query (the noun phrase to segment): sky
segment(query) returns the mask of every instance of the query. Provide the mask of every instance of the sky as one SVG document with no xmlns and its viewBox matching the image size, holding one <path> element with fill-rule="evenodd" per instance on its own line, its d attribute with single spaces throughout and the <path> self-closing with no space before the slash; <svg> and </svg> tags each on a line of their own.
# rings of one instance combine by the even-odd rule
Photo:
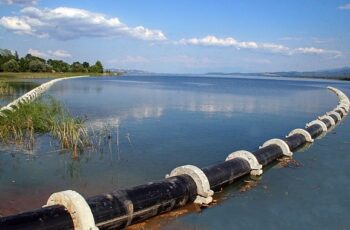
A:
<svg viewBox="0 0 350 230">
<path fill-rule="evenodd" d="M 350 66 L 350 0 L 248 0 L 104 0 L 97 1 L 87 0 L 0 0 L 0 48 L 15 50 L 22 56 L 28 53 L 45 58 L 61 59 L 68 62 L 79 61 L 87 61 L 92 63 L 100 59 L 106 68 L 136 69 L 154 72 L 171 73 L 241 72 L 298 71 L 306 71 L 328 69 Z"/>
</svg>

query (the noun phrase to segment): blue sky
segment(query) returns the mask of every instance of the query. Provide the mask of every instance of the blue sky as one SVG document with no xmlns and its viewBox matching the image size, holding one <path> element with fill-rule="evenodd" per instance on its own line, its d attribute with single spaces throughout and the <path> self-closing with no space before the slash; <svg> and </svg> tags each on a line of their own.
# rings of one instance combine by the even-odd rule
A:
<svg viewBox="0 0 350 230">
<path fill-rule="evenodd" d="M 248 1 L 220 0 L 211 1 L 201 0 L 144 0 L 118 0 L 98 1 L 82 0 L 78 1 L 34 0 L 0 0 L 0 47 L 18 51 L 22 55 L 29 53 L 47 58 L 65 59 L 68 63 L 76 60 L 93 62 L 98 58 L 108 68 L 140 69 L 157 72 L 186 73 L 201 73 L 217 71 L 229 72 L 240 71 L 244 72 L 296 70 L 301 71 L 336 68 L 350 65 L 350 1 L 324 0 L 298 0 L 288 1 L 252 0 Z"/>
</svg>

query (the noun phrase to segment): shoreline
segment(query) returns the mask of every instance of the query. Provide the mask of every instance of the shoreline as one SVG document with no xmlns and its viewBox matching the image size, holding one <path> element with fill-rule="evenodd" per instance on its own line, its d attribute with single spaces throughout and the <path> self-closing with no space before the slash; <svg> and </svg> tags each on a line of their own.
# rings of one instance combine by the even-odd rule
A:
<svg viewBox="0 0 350 230">
<path fill-rule="evenodd" d="M 36 73 L 32 72 L 15 72 L 17 73 L 11 72 L 0 72 L 0 78 L 6 79 L 10 78 L 15 79 L 29 79 L 48 78 L 55 78 L 72 77 L 83 76 L 81 75 L 88 76 L 121 76 L 121 73 L 94 73 L 78 72 L 74 72 L 54 73 L 40 72 Z"/>
</svg>

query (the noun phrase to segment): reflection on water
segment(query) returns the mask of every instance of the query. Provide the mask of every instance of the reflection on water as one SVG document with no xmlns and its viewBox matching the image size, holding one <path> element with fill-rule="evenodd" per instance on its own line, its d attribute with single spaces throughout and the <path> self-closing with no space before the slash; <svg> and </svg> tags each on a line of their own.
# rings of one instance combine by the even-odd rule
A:
<svg viewBox="0 0 350 230">
<path fill-rule="evenodd" d="M 266 140 L 275 137 L 282 137 L 294 128 L 303 127 L 305 123 L 326 112 L 337 104 L 337 97 L 324 88 L 329 85 L 343 89 L 349 94 L 349 84 L 335 81 L 313 81 L 262 79 L 182 77 L 142 76 L 126 76 L 118 78 L 103 77 L 69 80 L 60 82 L 53 86 L 47 94 L 55 96 L 74 114 L 87 117 L 87 124 L 98 148 L 86 151 L 79 160 L 74 161 L 63 151 L 58 151 L 58 145 L 46 135 L 38 138 L 34 151 L 29 153 L 16 149 L 0 148 L 0 214 L 8 214 L 39 207 L 43 204 L 52 192 L 69 189 L 75 190 L 87 196 L 161 179 L 175 167 L 186 164 L 193 164 L 200 167 L 223 161 L 230 152 L 240 149 L 253 151 Z M 178 226 L 185 229 L 230 229 L 235 225 L 252 229 L 262 223 L 264 218 L 276 220 L 276 215 L 281 218 L 279 227 L 286 222 L 292 213 L 306 214 L 302 212 L 305 208 L 302 204 L 294 205 L 302 195 L 315 200 L 312 190 L 303 191 L 307 183 L 323 187 L 321 177 L 331 185 L 335 173 L 343 173 L 341 179 L 335 181 L 343 186 L 344 191 L 350 192 L 349 176 L 346 163 L 339 164 L 336 157 L 330 158 L 330 154 L 340 154 L 350 162 L 349 156 L 343 153 L 349 149 L 348 145 L 340 143 L 337 138 L 349 138 L 345 131 L 348 125 L 346 120 L 336 131 L 338 135 L 329 135 L 315 143 L 310 150 L 296 154 L 297 162 L 302 162 L 302 166 L 297 168 L 273 168 L 264 174 L 257 186 L 244 193 L 239 192 L 240 184 L 232 185 L 219 196 L 228 197 L 222 204 L 202 211 L 200 215 L 196 214 L 184 215 L 168 226 Z M 338 201 L 336 211 L 349 212 L 343 203 Z M 317 190 L 323 200 L 329 199 L 330 194 Z M 309 202 L 310 208 L 319 209 L 317 202 Z M 319 211 L 309 218 L 324 218 Z M 250 223 L 244 215 L 252 216 L 257 220 Z M 334 173 L 329 174 L 321 168 L 327 168 Z M 333 151 L 335 145 L 345 148 Z M 282 212 L 280 207 L 285 207 L 289 214 Z M 296 225 L 290 224 L 288 229 L 296 229 Z M 324 147 L 325 141 L 329 147 L 326 153 Z M 325 166 L 327 159 L 332 163 Z M 324 213 L 333 215 L 329 210 Z M 342 194 L 347 199 L 350 195 Z"/>
</svg>

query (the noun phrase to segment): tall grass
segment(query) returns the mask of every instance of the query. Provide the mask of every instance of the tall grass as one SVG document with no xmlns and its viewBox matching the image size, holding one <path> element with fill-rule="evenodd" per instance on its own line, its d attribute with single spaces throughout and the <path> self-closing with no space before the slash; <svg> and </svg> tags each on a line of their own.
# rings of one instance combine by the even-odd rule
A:
<svg viewBox="0 0 350 230">
<path fill-rule="evenodd" d="M 37 135 L 48 133 L 53 137 L 58 140 L 62 148 L 70 150 L 74 158 L 78 157 L 80 151 L 89 143 L 89 139 L 86 128 L 84 126 L 84 120 L 78 117 L 73 117 L 54 99 L 50 98 L 45 100 L 37 100 L 31 103 L 25 104 L 21 104 L 18 109 L 6 113 L 6 117 L 0 117 L 0 141 L 4 143 L 13 143 L 25 146 L 29 148 L 33 148 L 36 134 Z"/>
<path fill-rule="evenodd" d="M 6 83 L 0 82 L 0 96 L 5 95 L 13 94 L 15 93 L 15 89 L 8 84 Z"/>
<path fill-rule="evenodd" d="M 84 147 L 89 145 L 90 142 L 87 130 L 84 125 L 84 121 L 80 118 L 75 118 L 66 113 L 61 113 L 61 115 L 50 120 L 50 132 L 60 143 L 62 148 L 71 150 L 73 158 L 77 158 L 79 153 L 83 150 Z"/>
</svg>

